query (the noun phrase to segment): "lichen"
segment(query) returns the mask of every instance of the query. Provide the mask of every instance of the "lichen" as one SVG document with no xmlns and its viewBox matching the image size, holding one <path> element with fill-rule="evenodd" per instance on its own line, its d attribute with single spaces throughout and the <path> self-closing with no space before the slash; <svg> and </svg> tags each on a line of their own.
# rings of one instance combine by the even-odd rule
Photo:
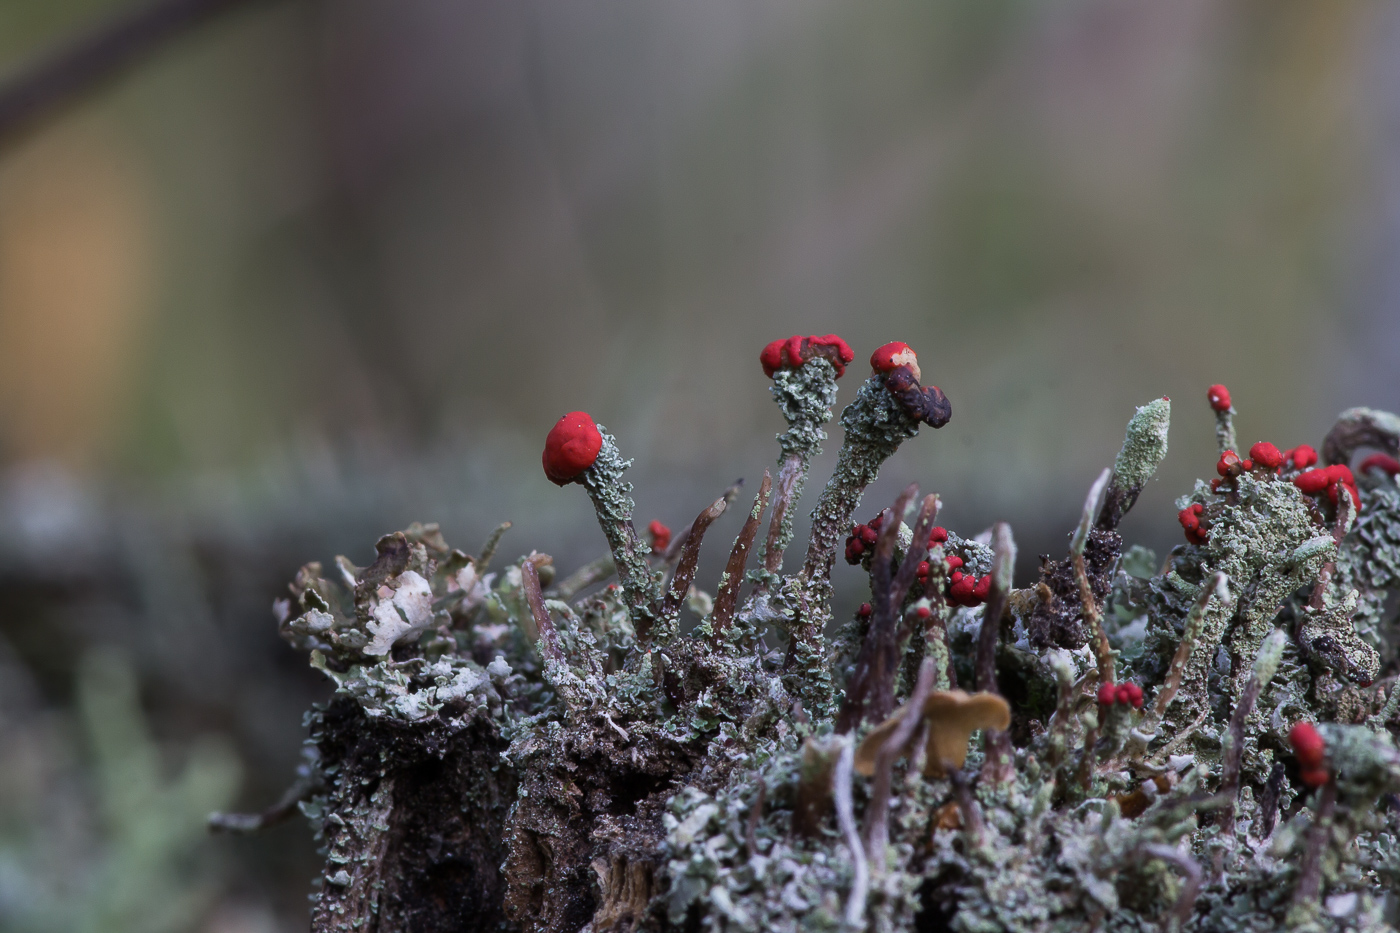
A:
<svg viewBox="0 0 1400 933">
<path fill-rule="evenodd" d="M 879 522 L 852 526 L 865 487 L 920 423 L 904 407 L 948 409 L 941 393 L 917 385 L 917 363 L 862 383 L 841 417 L 845 436 L 835 470 L 818 499 L 803 567 L 779 573 L 792 528 L 784 512 L 771 521 L 760 572 L 746 574 L 751 545 L 769 502 L 766 480 L 711 596 L 694 583 L 701 537 L 729 500 L 716 500 L 667 554 L 640 546 L 617 442 L 607 433 L 597 461 L 578 478 L 593 501 L 611 555 L 552 590 L 553 560 L 532 550 L 495 574 L 424 525 L 382 538 L 371 567 L 306 565 L 278 609 L 281 632 L 336 684 L 333 700 L 308 715 L 312 746 L 301 806 L 322 836 L 328 861 L 312 917 L 315 930 L 397 929 L 902 931 L 1394 930 L 1400 876 L 1400 759 L 1392 724 L 1400 646 L 1394 607 L 1400 583 L 1400 492 L 1391 476 L 1360 476 L 1358 513 L 1347 494 L 1304 493 L 1296 464 L 1221 462 L 1216 481 L 1199 483 L 1176 503 L 1189 538 L 1162 563 L 1143 547 L 1124 547 L 1117 525 L 1166 454 L 1170 407 L 1164 397 L 1136 409 L 1117 457 L 1093 487 L 1067 554 L 1044 560 L 1037 578 L 1013 588 L 1014 540 L 1007 525 L 978 537 L 932 527 L 940 501 L 909 487 Z M 771 508 L 794 504 L 830 416 L 837 368 L 819 357 L 774 372 L 774 391 L 786 420 Z M 865 533 L 847 555 L 869 575 L 869 597 L 828 643 L 836 540 Z M 1395 416 L 1354 409 L 1323 445 L 1330 463 L 1344 463 L 1358 446 L 1400 446 Z M 936 711 L 972 700 L 957 689 L 990 693 L 975 702 L 998 713 L 968 740 Z M 1293 746 L 1299 723 L 1317 723 L 1322 760 Z M 954 583 L 952 568 L 986 583 L 974 599 Z M 1217 428 L 1233 436 L 1235 411 L 1226 403 Z"/>
</svg>

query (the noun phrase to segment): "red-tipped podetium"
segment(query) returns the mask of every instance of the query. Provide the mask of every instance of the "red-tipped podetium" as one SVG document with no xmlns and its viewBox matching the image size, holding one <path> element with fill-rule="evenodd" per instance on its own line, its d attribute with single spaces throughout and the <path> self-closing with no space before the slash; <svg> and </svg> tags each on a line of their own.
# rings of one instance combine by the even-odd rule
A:
<svg viewBox="0 0 1400 933">
<path fill-rule="evenodd" d="M 843 339 L 835 334 L 820 336 L 794 336 L 773 341 L 766 345 L 760 354 L 760 361 L 767 376 L 771 378 L 779 369 L 789 368 L 796 369 L 817 356 L 825 358 L 834 365 L 838 378 L 844 374 L 845 366 L 854 360 L 854 351 Z"/>
<path fill-rule="evenodd" d="M 908 367 L 916 380 L 921 380 L 921 373 L 918 365 L 917 356 L 913 350 L 908 344 L 901 342 L 890 342 L 876 349 L 872 355 L 870 360 L 872 368 L 876 373 L 886 374 L 901 366 Z"/>
<path fill-rule="evenodd" d="M 670 528 L 658 520 L 653 520 L 649 523 L 648 530 L 652 538 L 652 545 L 654 553 L 664 553 L 669 546 L 672 536 L 672 532 Z"/>
<path fill-rule="evenodd" d="M 1221 477 L 1228 478 L 1240 475 L 1244 468 L 1241 460 L 1233 450 L 1226 450 L 1220 457 L 1216 466 L 1217 472 Z"/>
<path fill-rule="evenodd" d="M 1274 445 L 1264 440 L 1253 445 L 1249 450 L 1250 458 L 1255 464 L 1271 470 L 1281 467 L 1284 462 L 1284 454 Z"/>
<path fill-rule="evenodd" d="M 1289 740 L 1300 767 L 1300 778 L 1308 787 L 1317 787 L 1326 783 L 1330 776 L 1325 759 L 1326 750 L 1323 738 L 1314 726 L 1307 722 L 1299 722 L 1290 730 Z"/>
<path fill-rule="evenodd" d="M 1292 461 L 1294 468 L 1301 470 L 1315 465 L 1318 461 L 1318 453 L 1311 445 L 1303 444 L 1291 449 L 1285 453 L 1285 457 Z"/>
<path fill-rule="evenodd" d="M 1395 458 L 1383 453 L 1375 453 L 1362 460 L 1357 470 L 1363 474 L 1372 469 L 1378 469 L 1393 477 L 1400 473 L 1400 462 Z"/>
<path fill-rule="evenodd" d="M 1221 384 L 1216 384 L 1209 387 L 1207 397 L 1213 410 L 1223 413 L 1229 411 L 1232 406 L 1231 396 L 1227 387 Z"/>
<path fill-rule="evenodd" d="M 602 447 L 602 437 L 594 421 L 586 412 L 579 411 L 565 414 L 548 433 L 542 457 L 543 468 L 548 479 L 561 486 L 573 481 L 593 465 Z"/>
<path fill-rule="evenodd" d="M 943 427 L 951 419 L 951 406 L 943 391 L 936 386 L 921 386 L 921 373 L 915 352 L 904 342 L 891 342 L 880 347 L 871 355 L 871 364 L 874 375 L 881 378 L 885 388 L 909 417 L 935 428 Z"/>
<path fill-rule="evenodd" d="M 1100 705 L 1107 707 L 1117 704 L 1140 709 L 1143 704 L 1143 693 L 1139 685 L 1129 682 L 1125 682 L 1120 684 L 1106 683 L 1101 684 L 1097 692 L 1097 698 Z"/>
<path fill-rule="evenodd" d="M 1201 527 L 1199 520 L 1204 511 L 1204 506 L 1198 502 L 1178 512 L 1178 519 L 1184 531 L 1188 541 L 1193 544 L 1204 544 L 1208 539 L 1208 532 Z"/>
</svg>

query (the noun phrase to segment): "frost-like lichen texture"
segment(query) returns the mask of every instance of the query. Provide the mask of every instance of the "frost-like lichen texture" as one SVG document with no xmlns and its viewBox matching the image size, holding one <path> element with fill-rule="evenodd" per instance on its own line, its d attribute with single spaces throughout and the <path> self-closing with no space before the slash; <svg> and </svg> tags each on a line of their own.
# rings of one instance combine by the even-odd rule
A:
<svg viewBox="0 0 1400 933">
<path fill-rule="evenodd" d="M 1209 388 L 1223 449 L 1176 506 L 1184 540 L 1164 558 L 1122 542 L 1117 526 L 1167 453 L 1171 404 L 1163 397 L 1136 409 L 1117 457 L 1092 487 L 1067 553 L 1043 559 L 1036 579 L 1015 583 L 1012 527 L 962 534 L 936 524 L 941 500 L 910 486 L 890 506 L 855 517 L 865 489 L 901 444 L 952 416 L 907 344 L 884 344 L 840 420 L 845 434 L 834 472 L 817 498 L 805 557 L 797 572 L 781 573 L 796 506 L 852 349 L 830 335 L 776 340 L 760 356 L 785 420 L 776 479 L 766 474 L 718 580 L 708 592 L 696 583 L 700 542 L 739 490 L 702 504 L 690 528 L 640 541 L 618 441 L 599 428 L 596 457 L 544 458 L 551 480 L 582 485 L 594 504 L 609 553 L 559 581 L 549 556 L 532 551 L 491 572 L 499 532 L 473 557 L 450 548 L 431 524 L 383 537 L 370 567 L 307 565 L 277 607 L 282 634 L 335 684 L 333 699 L 311 711 L 308 766 L 287 800 L 299 802 L 325 846 L 326 866 L 313 903 L 314 930 L 743 931 L 1140 931 L 1393 930 L 1400 901 L 1400 753 L 1394 744 L 1400 640 L 1395 611 L 1400 580 L 1400 418 L 1365 408 L 1345 412 L 1318 455 L 1312 447 L 1234 449 L 1236 411 L 1224 385 Z M 842 538 L 845 558 L 869 579 L 851 619 L 832 619 L 832 567 Z M 220 816 L 221 827 L 255 827 L 263 818 Z M 1363 447 L 1379 450 L 1353 473 L 1349 461 Z M 567 416 L 591 439 L 589 415 Z"/>
</svg>

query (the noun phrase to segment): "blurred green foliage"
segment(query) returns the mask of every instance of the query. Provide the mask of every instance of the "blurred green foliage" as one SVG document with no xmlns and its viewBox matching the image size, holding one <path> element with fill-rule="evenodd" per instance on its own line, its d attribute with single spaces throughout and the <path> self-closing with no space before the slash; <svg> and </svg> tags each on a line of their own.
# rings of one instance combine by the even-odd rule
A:
<svg viewBox="0 0 1400 933">
<path fill-rule="evenodd" d="M 7 753 L 0 761 L 0 865 L 0 928 L 21 933 L 172 933 L 191 929 L 205 916 L 220 888 L 205 823 L 209 811 L 229 805 L 239 780 L 239 761 L 227 742 L 210 738 L 181 750 L 179 769 L 171 769 L 167 753 L 149 736 L 131 666 L 111 652 L 88 655 L 79 668 L 75 724 L 39 714 L 32 703 L 7 703 L 0 712 L 0 733 L 4 733 Z"/>
</svg>

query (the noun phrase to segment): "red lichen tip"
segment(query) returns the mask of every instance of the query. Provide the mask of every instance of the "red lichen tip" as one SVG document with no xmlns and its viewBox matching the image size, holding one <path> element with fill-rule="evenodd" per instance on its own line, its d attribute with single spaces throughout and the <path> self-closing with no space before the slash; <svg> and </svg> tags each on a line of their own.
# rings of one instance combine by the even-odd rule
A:
<svg viewBox="0 0 1400 933">
<path fill-rule="evenodd" d="M 1216 384 L 1209 387 L 1207 397 L 1212 409 L 1221 413 L 1229 411 L 1232 406 L 1231 396 L 1227 387 L 1221 384 Z"/>
<path fill-rule="evenodd" d="M 1289 741 L 1296 758 L 1305 769 L 1316 769 L 1322 767 L 1325 759 L 1325 742 L 1313 724 L 1308 722 L 1299 722 L 1290 730 Z"/>
<path fill-rule="evenodd" d="M 1112 706 L 1116 699 L 1116 688 L 1114 684 L 1109 682 L 1105 682 L 1100 685 L 1097 692 L 1097 700 L 1101 706 Z"/>
<path fill-rule="evenodd" d="M 1234 451 L 1228 450 L 1221 454 L 1216 466 L 1218 474 L 1222 477 L 1229 477 L 1238 476 L 1243 468 L 1241 460 Z"/>
<path fill-rule="evenodd" d="M 1143 704 L 1143 693 L 1141 688 L 1137 683 L 1128 682 L 1119 685 L 1115 692 L 1117 701 L 1121 704 L 1128 705 L 1140 709 Z"/>
<path fill-rule="evenodd" d="M 584 411 L 565 414 L 548 433 L 542 459 L 545 475 L 556 484 L 562 486 L 576 479 L 594 463 L 602 447 L 602 437 L 592 418 Z"/>
<path fill-rule="evenodd" d="M 1271 470 L 1279 468 L 1284 463 L 1284 454 L 1274 445 L 1268 442 L 1262 441 L 1253 445 L 1249 450 L 1250 458 L 1255 464 Z"/>
<path fill-rule="evenodd" d="M 1367 457 L 1359 464 L 1358 471 L 1364 474 L 1371 469 L 1378 469 L 1393 477 L 1400 473 L 1400 460 L 1383 453 L 1376 453 Z"/>
<path fill-rule="evenodd" d="M 766 345 L 760 354 L 760 361 L 767 376 L 771 378 L 779 369 L 800 367 L 816 357 L 823 357 L 833 364 L 838 378 L 844 374 L 845 368 L 854 358 L 854 351 L 843 339 L 835 334 L 816 336 L 794 336 L 773 341 Z"/>
<path fill-rule="evenodd" d="M 857 613 L 860 618 L 867 618 L 873 614 L 873 606 L 869 603 L 862 603 L 859 607 Z"/>
<path fill-rule="evenodd" d="M 1329 771 L 1324 767 L 1304 769 L 1300 772 L 1300 778 L 1305 785 L 1311 788 L 1316 788 L 1325 785 L 1329 779 L 1330 775 Z"/>
<path fill-rule="evenodd" d="M 668 548 L 672 537 L 672 532 L 670 528 L 658 520 L 653 520 L 649 523 L 648 531 L 652 538 L 653 552 L 662 553 Z"/>
<path fill-rule="evenodd" d="M 934 545 L 939 544 L 946 543 L 948 539 L 948 531 L 943 526 L 936 526 L 931 529 L 928 541 L 928 547 L 931 549 Z"/>
<path fill-rule="evenodd" d="M 1303 494 L 1312 495 L 1321 493 L 1333 482 L 1325 469 L 1311 469 L 1301 473 L 1292 480 L 1294 484 Z"/>
<path fill-rule="evenodd" d="M 1301 470 L 1315 465 L 1318 461 L 1318 453 L 1312 446 L 1304 444 L 1291 449 L 1285 453 L 1285 457 L 1292 461 L 1294 468 Z"/>
<path fill-rule="evenodd" d="M 901 366 L 908 367 L 916 380 L 921 380 L 921 374 L 915 352 L 904 342 L 892 342 L 884 345 L 875 350 L 870 359 L 871 365 L 874 372 L 882 374 L 888 373 Z"/>
</svg>

